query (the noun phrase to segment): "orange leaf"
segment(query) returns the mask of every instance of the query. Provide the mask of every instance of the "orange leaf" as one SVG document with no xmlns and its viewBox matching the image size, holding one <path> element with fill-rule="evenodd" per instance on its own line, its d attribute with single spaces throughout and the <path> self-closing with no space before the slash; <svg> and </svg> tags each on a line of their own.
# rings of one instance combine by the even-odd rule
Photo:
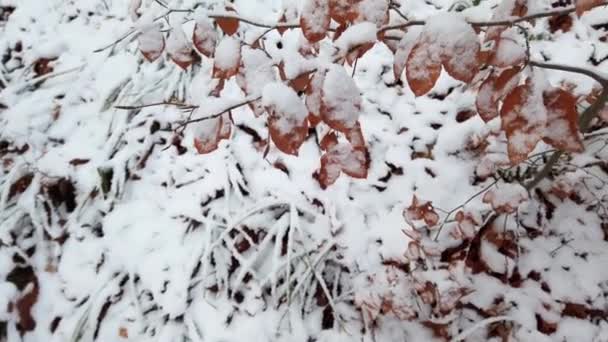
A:
<svg viewBox="0 0 608 342">
<path fill-rule="evenodd" d="M 288 131 L 282 130 L 282 118 L 276 112 L 272 112 L 268 119 L 268 124 L 270 137 L 277 147 L 280 150 L 285 153 L 297 156 L 300 147 L 308 135 L 308 123 L 306 120 L 299 122 L 299 124 L 294 123 L 295 125 Z"/>
<path fill-rule="evenodd" d="M 338 140 L 337 135 L 333 132 L 328 132 L 323 138 L 320 143 L 320 146 L 322 150 L 326 151 L 332 148 L 338 144 Z"/>
<path fill-rule="evenodd" d="M 128 332 L 127 328 L 124 327 L 120 327 L 119 330 L 119 336 L 123 338 L 128 338 L 129 336 L 128 337 Z"/>
<path fill-rule="evenodd" d="M 194 46 L 198 52 L 207 57 L 212 58 L 214 54 L 218 39 L 217 33 L 209 19 L 204 17 L 197 19 L 194 29 L 192 38 Z"/>
<path fill-rule="evenodd" d="M 320 116 L 327 125 L 336 130 L 346 133 L 356 125 L 362 106 L 362 100 L 359 89 L 352 78 L 343 67 L 335 65 L 326 74 L 323 84 L 320 109 Z"/>
<path fill-rule="evenodd" d="M 598 6 L 602 5 L 605 2 L 602 0 L 576 0 L 576 12 L 579 17 L 585 12 Z"/>
<path fill-rule="evenodd" d="M 309 113 L 309 121 L 312 126 L 316 126 L 321 120 L 320 114 L 321 110 L 322 92 L 322 87 L 324 82 L 325 76 L 325 71 L 316 71 L 313 75 L 309 86 L 306 91 L 307 95 L 305 101 L 305 103 Z"/>
<path fill-rule="evenodd" d="M 142 53 L 146 60 L 153 62 L 161 56 L 163 51 L 165 48 L 165 39 L 163 34 L 158 26 L 154 26 L 142 32 L 138 37 L 139 49 Z"/>
<path fill-rule="evenodd" d="M 172 61 L 183 69 L 185 70 L 193 63 L 192 49 L 188 43 L 184 32 L 180 29 L 174 29 L 167 39 L 167 52 Z"/>
<path fill-rule="evenodd" d="M 436 225 L 439 220 L 439 216 L 436 212 L 430 201 L 421 201 L 414 195 L 410 206 L 404 210 L 403 214 L 405 218 L 411 221 L 418 220 L 423 220 L 427 226 L 431 227 Z"/>
<path fill-rule="evenodd" d="M 584 148 L 579 132 L 578 117 L 578 113 L 576 109 L 577 98 L 565 90 L 557 88 L 544 93 L 544 103 L 547 109 L 547 122 L 545 132 L 543 139 L 546 143 L 560 150 L 570 152 L 582 152 Z"/>
<path fill-rule="evenodd" d="M 441 62 L 438 55 L 432 53 L 432 51 L 427 44 L 419 40 L 412 49 L 406 63 L 406 77 L 411 90 L 415 96 L 421 96 L 427 93 L 433 88 L 439 77 L 441 72 Z"/>
<path fill-rule="evenodd" d="M 341 171 L 354 178 L 366 178 L 369 164 L 366 148 L 353 148 L 350 144 L 340 143 L 331 147 L 321 158 L 321 167 L 318 174 L 318 180 L 322 188 L 325 189 L 336 181 L 339 178 Z"/>
<path fill-rule="evenodd" d="M 512 164 L 517 164 L 525 160 L 530 152 L 532 152 L 542 137 L 546 121 L 546 112 L 542 99 L 542 94 L 539 95 L 534 89 L 532 82 L 528 82 L 527 84 L 516 87 L 504 100 L 500 114 L 502 121 L 502 128 L 506 132 L 508 143 L 508 151 L 509 159 Z"/>
<path fill-rule="evenodd" d="M 293 79 L 289 80 L 288 84 L 291 87 L 296 91 L 299 92 L 304 92 L 309 86 L 311 82 L 311 77 L 312 71 L 308 71 L 310 72 L 305 72 Z"/>
<path fill-rule="evenodd" d="M 192 127 L 195 131 L 194 145 L 197 150 L 199 154 L 206 154 L 214 151 L 218 148 L 220 140 L 220 135 L 222 131 L 223 126 L 222 121 L 222 117 L 218 117 L 202 121 L 197 123 Z"/>
<path fill-rule="evenodd" d="M 379 28 L 389 23 L 389 3 L 392 1 L 386 0 L 361 0 L 358 4 L 358 9 L 359 15 L 355 22 L 370 22 L 374 24 Z"/>
<path fill-rule="evenodd" d="M 329 6 L 329 13 L 332 19 L 333 19 L 340 24 L 344 24 L 351 23 L 359 16 L 358 6 L 356 5 L 362 0 L 328 0 Z"/>
<path fill-rule="evenodd" d="M 465 29 L 460 29 L 457 38 L 452 39 L 449 45 L 444 48 L 441 54 L 442 63 L 447 73 L 453 78 L 469 84 L 479 71 L 479 56 L 481 47 L 477 35 L 471 26 L 467 24 Z"/>
<path fill-rule="evenodd" d="M 503 71 L 497 76 L 495 72 L 492 72 L 481 85 L 476 98 L 476 105 L 479 115 L 487 123 L 498 115 L 498 102 L 502 100 L 507 93 L 517 86 L 518 80 L 515 76 L 519 73 L 520 69 L 519 67 L 513 67 Z"/>
<path fill-rule="evenodd" d="M 502 37 L 498 39 L 490 57 L 489 64 L 502 68 L 520 65 L 526 60 L 527 55 L 526 48 L 523 46 L 513 38 L 507 37 Z"/>
<path fill-rule="evenodd" d="M 304 104 L 293 89 L 282 83 L 275 82 L 269 84 L 264 87 L 262 101 L 269 114 L 268 119 L 268 124 L 270 136 L 278 149 L 285 153 L 293 155 L 298 155 L 299 148 L 305 140 L 308 134 L 308 122 L 307 120 L 308 112 Z"/>
<path fill-rule="evenodd" d="M 300 25 L 304 35 L 309 42 L 314 43 L 324 39 L 330 26 L 331 19 L 329 13 L 328 0 L 306 0 L 303 6 L 301 15 L 300 16 Z"/>
<path fill-rule="evenodd" d="M 416 32 L 413 30 L 409 30 L 405 32 L 403 38 L 399 42 L 394 52 L 394 58 L 393 69 L 396 80 L 399 80 L 405 69 L 407 59 L 416 41 Z"/>
<path fill-rule="evenodd" d="M 223 17 L 225 18 L 218 18 L 217 17 L 216 22 L 225 34 L 230 36 L 237 32 L 239 27 L 239 20 L 234 18 L 229 18 Z M 235 15 L 237 14 L 235 10 L 231 7 L 230 6 L 226 6 L 226 11 L 229 15 L 233 14 Z"/>
</svg>

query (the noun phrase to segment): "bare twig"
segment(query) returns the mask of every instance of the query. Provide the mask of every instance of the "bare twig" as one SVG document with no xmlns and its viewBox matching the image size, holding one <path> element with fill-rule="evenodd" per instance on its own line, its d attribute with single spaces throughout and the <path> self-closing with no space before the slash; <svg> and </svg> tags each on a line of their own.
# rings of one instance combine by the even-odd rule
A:
<svg viewBox="0 0 608 342">
<path fill-rule="evenodd" d="M 145 108 L 149 107 L 160 106 L 175 106 L 181 109 L 195 109 L 199 107 L 199 106 L 173 102 L 157 102 L 159 103 L 154 103 L 141 105 L 121 106 L 116 106 L 113 108 L 124 110 L 132 110 Z"/>
<path fill-rule="evenodd" d="M 253 98 L 248 98 L 240 102 L 230 106 L 227 108 L 213 114 L 203 117 L 188 120 L 180 124 L 176 129 L 181 128 L 189 124 L 203 121 L 211 119 L 216 118 L 232 110 L 236 109 L 254 102 L 262 98 L 260 96 Z"/>
<path fill-rule="evenodd" d="M 529 21 L 536 19 L 559 16 L 572 13 L 576 11 L 576 7 L 573 6 L 563 9 L 537 13 L 521 17 L 515 17 L 511 19 L 492 21 L 473 21 L 469 22 L 472 26 L 477 27 L 507 26 L 512 26 L 518 23 Z M 388 25 L 380 28 L 379 32 L 398 29 L 403 29 L 410 26 L 425 25 L 426 21 L 408 21 L 407 23 Z M 604 1 L 593 6 L 594 8 L 608 5 L 608 1 Z"/>
</svg>

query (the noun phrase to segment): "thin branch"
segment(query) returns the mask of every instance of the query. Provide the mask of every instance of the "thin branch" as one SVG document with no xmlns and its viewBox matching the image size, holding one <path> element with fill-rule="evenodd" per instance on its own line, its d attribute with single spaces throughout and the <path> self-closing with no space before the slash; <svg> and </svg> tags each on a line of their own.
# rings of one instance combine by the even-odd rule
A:
<svg viewBox="0 0 608 342">
<path fill-rule="evenodd" d="M 300 27 L 299 23 L 280 23 L 272 24 L 259 22 L 254 20 L 255 19 L 247 18 L 235 14 L 225 13 L 209 14 L 208 17 L 215 19 L 233 19 L 255 26 L 259 27 L 276 29 L 279 28 L 292 29 Z"/>
<path fill-rule="evenodd" d="M 392 3 L 389 5 L 389 9 L 394 11 L 397 15 L 404 19 L 404 20 L 409 21 L 409 20 L 406 15 L 402 13 L 395 3 L 390 2 Z"/>
<path fill-rule="evenodd" d="M 175 106 L 180 108 L 181 109 L 195 109 L 199 107 L 199 106 L 184 104 L 185 103 L 167 102 L 157 102 L 159 103 L 154 103 L 142 105 L 120 106 L 115 106 L 114 108 L 122 110 L 132 110 L 145 108 L 149 107 L 160 106 Z"/>
<path fill-rule="evenodd" d="M 573 6 L 568 8 L 557 10 L 545 12 L 537 13 L 521 17 L 511 19 L 495 21 L 479 22 L 470 22 L 470 24 L 476 27 L 506 26 L 510 26 L 521 22 L 530 21 L 536 19 L 564 15 L 572 13 L 576 11 L 576 7 Z M 608 1 L 604 1 L 604 2 L 593 5 L 592 9 L 593 8 L 608 5 Z"/>
<path fill-rule="evenodd" d="M 180 124 L 176 129 L 184 127 L 190 124 L 216 118 L 230 111 L 252 103 L 262 98 L 259 95 L 258 97 L 246 99 L 227 108 L 213 114 L 203 117 L 188 120 Z"/>
<path fill-rule="evenodd" d="M 491 21 L 471 21 L 468 23 L 475 27 L 509 26 L 515 25 L 515 24 L 542 18 L 564 15 L 572 13 L 576 11 L 576 7 L 573 6 L 568 8 L 532 14 L 526 16 L 503 20 Z M 410 26 L 425 25 L 426 21 L 410 21 L 406 23 L 385 26 L 380 28 L 379 32 L 384 32 L 389 30 L 402 29 Z M 593 6 L 593 8 L 608 5 L 608 1 L 604 1 Z"/>
<path fill-rule="evenodd" d="M 136 31 L 135 29 L 130 29 L 128 32 L 113 42 L 101 48 L 97 49 L 92 52 L 97 53 L 98 53 L 103 51 L 109 48 L 111 48 L 115 46 L 119 43 L 133 34 L 137 32 Z"/>
<path fill-rule="evenodd" d="M 549 69 L 557 70 L 582 74 L 594 79 L 604 87 L 608 86 L 608 79 L 599 74 L 588 69 L 578 67 L 547 63 L 536 61 L 530 61 L 529 63 L 530 65 L 542 68 Z"/>
</svg>

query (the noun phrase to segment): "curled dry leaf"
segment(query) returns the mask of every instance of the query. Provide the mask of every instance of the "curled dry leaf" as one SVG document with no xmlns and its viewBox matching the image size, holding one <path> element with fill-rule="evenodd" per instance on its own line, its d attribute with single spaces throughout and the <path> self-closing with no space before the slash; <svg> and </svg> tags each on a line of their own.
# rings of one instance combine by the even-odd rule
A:
<svg viewBox="0 0 608 342">
<path fill-rule="evenodd" d="M 172 61 L 183 69 L 187 69 L 193 62 L 192 49 L 188 42 L 184 32 L 182 29 L 177 28 L 172 30 L 167 40 L 166 48 L 168 54 Z"/>
<path fill-rule="evenodd" d="M 488 77 L 484 80 L 479 89 L 476 100 L 476 107 L 479 114 L 482 119 L 487 123 L 498 115 L 498 106 L 500 101 L 517 86 L 519 79 L 517 76 L 521 69 L 518 67 L 514 67 L 503 70 L 499 75 L 496 71 L 492 71 Z"/>
<path fill-rule="evenodd" d="M 218 35 L 212 23 L 208 17 L 204 16 L 201 16 L 196 19 L 196 23 L 194 28 L 192 40 L 194 46 L 198 52 L 207 57 L 210 58 L 214 57 L 215 50 L 218 40 Z"/>
<path fill-rule="evenodd" d="M 498 188 L 490 190 L 483 195 L 483 202 L 490 204 L 497 213 L 504 214 L 510 214 L 515 212 L 521 203 L 525 202 L 528 198 L 528 194 L 525 188 L 519 184 L 507 183 Z"/>
<path fill-rule="evenodd" d="M 575 96 L 564 90 L 557 88 L 543 93 L 544 103 L 547 110 L 547 122 L 545 131 L 544 142 L 560 150 L 570 152 L 582 152 L 584 148 L 581 137 L 579 133 L 578 116 L 576 105 L 577 100 Z"/>
<path fill-rule="evenodd" d="M 403 214 L 406 219 L 410 221 L 421 220 L 425 222 L 428 227 L 436 226 L 439 220 L 439 216 L 436 212 L 430 201 L 421 201 L 414 195 L 410 206 L 404 210 Z"/>
<path fill-rule="evenodd" d="M 502 127 L 506 134 L 508 142 L 507 146 L 509 159 L 513 165 L 517 164 L 525 160 L 530 152 L 532 152 L 538 143 L 544 135 L 547 116 L 543 101 L 542 92 L 536 89 L 535 82 L 529 80 L 526 84 L 517 87 L 504 99 L 500 114 L 502 121 Z"/>
<path fill-rule="evenodd" d="M 323 83 L 320 110 L 320 116 L 327 125 L 336 130 L 346 133 L 357 124 L 362 106 L 362 100 L 359 89 L 352 78 L 342 66 L 334 65 L 328 70 Z"/>
<path fill-rule="evenodd" d="M 307 119 L 308 113 L 306 107 L 295 91 L 283 83 L 275 82 L 266 85 L 263 90 L 263 96 L 262 101 L 264 106 L 269 113 L 268 122 L 270 136 L 278 149 L 285 153 L 293 155 L 298 155 L 298 151 L 308 134 L 308 123 Z"/>
<path fill-rule="evenodd" d="M 475 236 L 476 228 L 481 223 L 470 213 L 466 213 L 462 211 L 458 211 L 455 217 L 457 223 L 457 227 L 459 231 L 463 238 L 467 239 L 471 239 Z"/>
<path fill-rule="evenodd" d="M 226 37 L 221 40 L 216 49 L 215 54 L 213 70 L 213 77 L 223 79 L 227 79 L 237 74 L 239 68 L 241 57 L 241 45 L 239 41 L 230 37 Z"/>
<path fill-rule="evenodd" d="M 330 26 L 331 18 L 330 19 L 329 5 L 327 0 L 305 0 L 300 17 L 300 26 L 305 37 L 310 43 L 315 43 L 325 38 Z"/>
<path fill-rule="evenodd" d="M 237 14 L 236 10 L 230 6 L 226 6 L 225 9 L 228 15 L 225 17 L 216 19 L 216 22 L 218 25 L 226 35 L 230 36 L 237 32 L 239 27 L 239 20 L 235 18 L 231 18 L 229 17 Z"/>
<path fill-rule="evenodd" d="M 156 25 L 152 25 L 152 26 L 145 29 L 142 29 L 138 37 L 139 50 L 140 50 L 146 60 L 153 62 L 161 56 L 163 51 L 165 48 L 165 39 L 163 34 L 160 30 L 160 26 Z"/>
</svg>

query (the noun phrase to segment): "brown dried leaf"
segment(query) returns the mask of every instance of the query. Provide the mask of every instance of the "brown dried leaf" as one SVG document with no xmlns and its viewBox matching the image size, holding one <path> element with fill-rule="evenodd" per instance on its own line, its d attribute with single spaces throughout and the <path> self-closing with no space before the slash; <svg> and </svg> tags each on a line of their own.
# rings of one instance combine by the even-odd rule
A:
<svg viewBox="0 0 608 342">
<path fill-rule="evenodd" d="M 560 150 L 568 152 L 582 152 L 584 148 L 581 137 L 579 133 L 578 114 L 576 107 L 577 100 L 575 96 L 564 90 L 557 88 L 543 93 L 544 103 L 547 109 L 547 120 L 545 132 L 543 139 L 546 143 Z"/>
</svg>

